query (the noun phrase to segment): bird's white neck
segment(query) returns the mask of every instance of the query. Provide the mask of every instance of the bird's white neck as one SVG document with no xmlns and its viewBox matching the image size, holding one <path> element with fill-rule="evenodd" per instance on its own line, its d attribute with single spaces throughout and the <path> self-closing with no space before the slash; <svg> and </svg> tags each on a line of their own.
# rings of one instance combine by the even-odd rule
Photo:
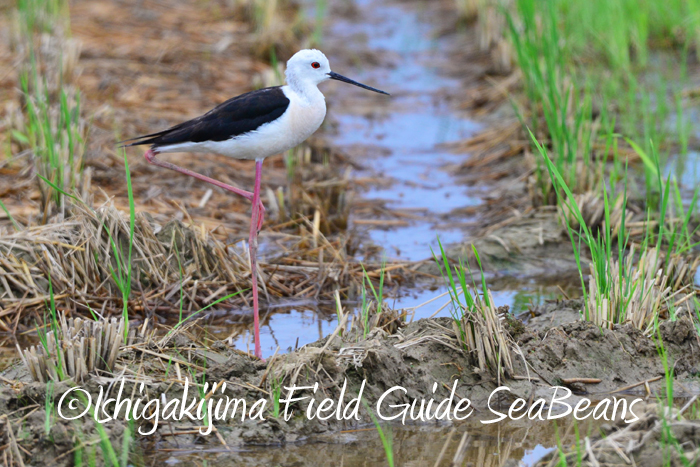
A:
<svg viewBox="0 0 700 467">
<path fill-rule="evenodd" d="M 311 105 L 316 104 L 320 101 L 325 101 L 325 97 L 318 88 L 316 84 L 310 83 L 306 81 L 291 79 L 288 78 L 288 82 L 287 87 L 297 95 L 303 104 Z"/>
</svg>

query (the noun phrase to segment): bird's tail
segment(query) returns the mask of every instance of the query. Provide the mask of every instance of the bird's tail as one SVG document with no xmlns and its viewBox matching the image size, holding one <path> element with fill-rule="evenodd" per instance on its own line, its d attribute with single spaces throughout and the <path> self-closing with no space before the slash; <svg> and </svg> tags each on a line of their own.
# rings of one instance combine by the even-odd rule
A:
<svg viewBox="0 0 700 467">
<path fill-rule="evenodd" d="M 118 148 L 137 146 L 141 145 L 154 144 L 157 142 L 158 138 L 172 130 L 170 129 L 136 137 L 123 140 L 116 143 Z"/>
</svg>

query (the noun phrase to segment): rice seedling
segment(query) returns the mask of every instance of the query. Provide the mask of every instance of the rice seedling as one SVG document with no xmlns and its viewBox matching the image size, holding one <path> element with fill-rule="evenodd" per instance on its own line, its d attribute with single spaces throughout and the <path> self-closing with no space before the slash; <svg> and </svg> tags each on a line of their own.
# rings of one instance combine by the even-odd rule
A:
<svg viewBox="0 0 700 467">
<path fill-rule="evenodd" d="M 357 327 L 362 331 L 357 336 L 357 340 L 361 338 L 365 340 L 372 329 L 378 328 L 390 334 L 394 334 L 401 327 L 405 324 L 407 316 L 406 310 L 398 310 L 391 307 L 384 299 L 384 288 L 386 269 L 386 263 L 382 262 L 379 271 L 379 285 L 375 287 L 363 264 L 362 267 L 363 273 L 361 291 L 361 300 L 359 312 L 359 317 L 353 316 L 350 329 Z M 371 296 L 367 293 L 371 290 Z"/>
<path fill-rule="evenodd" d="M 674 367 L 669 360 L 669 356 L 662 339 L 661 330 L 657 328 L 656 333 L 656 345 L 659 356 L 664 369 L 664 377 L 666 394 L 666 402 L 669 409 L 673 409 L 673 395 L 674 373 Z"/>
<path fill-rule="evenodd" d="M 476 361 L 480 371 L 485 371 L 489 369 L 496 371 L 500 379 L 501 374 L 513 375 L 513 366 L 511 354 L 512 340 L 502 325 L 503 316 L 501 311 L 496 307 L 491 293 L 486 286 L 486 281 L 477 250 L 473 247 L 474 256 L 480 270 L 481 285 L 477 286 L 469 265 L 462 262 L 452 268 L 441 244 L 438 238 L 441 255 L 441 260 L 433 253 L 434 258 L 448 287 L 452 304 L 451 313 L 459 345 L 469 352 L 476 355 Z M 471 279 L 472 285 L 468 286 L 468 275 Z"/>
<path fill-rule="evenodd" d="M 47 436 L 50 432 L 55 403 L 53 399 L 54 389 L 54 381 L 49 381 L 46 386 L 45 404 L 44 408 L 45 412 L 44 432 Z"/>
<path fill-rule="evenodd" d="M 135 422 L 133 418 L 129 418 L 123 432 L 122 441 L 120 462 L 120 466 L 126 466 L 130 465 L 129 461 L 131 452 L 134 446 L 134 434 L 136 433 Z"/>
<path fill-rule="evenodd" d="M 651 140 L 667 150 L 674 137 L 683 154 L 687 152 L 688 130 L 683 114 L 683 105 L 678 82 L 684 80 L 686 65 L 676 66 L 679 60 L 675 55 L 653 63 L 648 59 L 650 46 L 669 47 L 658 38 L 679 35 L 694 34 L 699 16 L 686 19 L 698 13 L 697 6 L 673 1 L 669 11 L 660 11 L 658 7 L 626 0 L 611 5 L 604 1 L 574 2 L 567 0 L 516 0 L 512 8 L 504 7 L 516 61 L 523 75 L 524 90 L 527 103 L 516 111 L 523 125 L 532 129 L 541 141 L 545 141 L 555 165 L 572 191 L 577 194 L 600 189 L 608 147 L 602 148 L 598 141 L 618 132 L 642 142 L 645 152 L 651 152 Z M 555 204 L 555 198 L 546 168 L 538 157 L 535 162 L 533 200 L 535 204 Z M 672 111 L 668 98 L 669 94 L 675 96 L 676 127 L 674 135 L 668 124 Z M 648 193 L 654 188 L 650 173 L 646 172 Z M 638 73 L 643 69 L 654 78 L 641 79 Z M 682 59 L 687 56 L 688 41 L 681 41 L 683 46 Z M 668 157 L 664 152 L 662 162 Z"/>
<path fill-rule="evenodd" d="M 92 424 L 97 432 L 99 438 L 103 465 L 109 465 L 112 467 L 125 467 L 129 465 L 128 460 L 122 457 L 121 461 L 107 431 L 101 422 Z M 75 433 L 80 447 L 75 451 L 74 460 L 74 465 L 81 466 L 84 464 L 83 458 L 84 448 L 90 445 L 82 440 L 87 437 L 78 421 L 74 421 L 76 428 Z M 95 409 L 93 405 L 89 403 L 87 398 L 82 391 L 74 391 L 76 397 L 80 399 L 83 406 L 88 408 L 89 416 L 85 419 L 95 419 Z M 133 430 L 125 429 L 123 434 L 122 441 L 123 445 L 129 446 L 133 438 Z M 95 449 L 89 452 L 91 455 L 88 461 L 88 465 L 92 466 L 97 465 L 97 454 Z"/>
<path fill-rule="evenodd" d="M 77 185 L 82 171 L 84 146 L 86 130 L 85 124 L 80 118 L 80 92 L 70 92 L 63 88 L 59 90 L 58 102 L 54 102 L 47 83 L 38 77 L 35 64 L 31 72 L 23 74 L 20 79 L 25 102 L 25 120 L 22 127 L 12 130 L 12 138 L 19 144 L 28 148 L 35 157 L 39 173 L 65 191 L 72 191 Z M 50 210 L 49 205 L 52 201 L 57 207 L 62 207 L 62 192 L 49 187 L 47 193 L 43 188 L 41 192 L 43 197 L 42 205 L 45 213 Z M 34 75 L 33 79 L 29 79 L 30 73 Z"/>
<path fill-rule="evenodd" d="M 563 446 L 561 438 L 559 432 L 558 426 L 555 421 L 554 426 L 555 437 L 557 449 L 559 456 L 557 465 L 564 467 L 568 466 L 566 458 L 564 454 Z"/>
<path fill-rule="evenodd" d="M 591 227 L 592 217 L 583 217 L 581 202 L 577 203 L 576 198 L 549 157 L 545 149 L 530 132 L 532 140 L 548 168 L 565 213 L 564 218 L 579 271 L 584 297 L 584 319 L 609 328 L 616 324 L 630 322 L 639 329 L 649 334 L 658 321 L 660 313 L 674 308 L 689 300 L 689 295 L 678 297 L 683 290 L 672 294 L 660 251 L 661 243 L 651 248 L 648 230 L 641 246 L 641 254 L 637 260 L 633 246 L 628 253 L 629 234 L 626 228 L 626 215 L 618 214 L 615 222 L 612 217 L 613 208 L 609 199 L 607 190 L 604 186 L 602 206 L 604 214 L 602 224 L 598 232 Z M 586 248 L 591 260 L 588 288 L 584 277 L 582 261 L 582 243 Z M 626 212 L 626 186 L 617 212 Z M 664 197 L 660 218 L 665 219 L 668 196 Z M 665 191 L 667 195 L 670 186 L 667 182 Z M 663 237 L 663 227 L 661 227 L 659 238 Z M 576 219 L 572 223 L 570 217 Z"/>
<path fill-rule="evenodd" d="M 387 459 L 387 463 L 389 467 L 395 467 L 394 458 L 393 443 L 391 431 L 385 432 L 374 413 L 367 402 L 363 398 L 362 402 L 371 419 L 374 424 L 383 446 Z"/>
<path fill-rule="evenodd" d="M 591 273 L 589 278 L 587 307 L 590 320 L 598 325 L 610 328 L 615 324 L 630 322 L 637 328 L 649 333 L 658 320 L 660 313 L 673 306 L 671 290 L 668 284 L 668 277 L 664 275 L 659 252 L 654 248 L 644 250 L 637 260 L 633 246 L 623 259 L 613 260 L 604 278 L 600 276 L 601 272 L 591 264 Z M 599 283 L 608 286 L 607 290 L 599 290 Z"/>
<path fill-rule="evenodd" d="M 65 11 L 68 3 L 61 0 L 18 0 L 16 4 L 18 20 L 15 25 L 19 27 L 19 32 L 24 39 L 31 41 L 35 33 L 52 33 L 58 25 L 57 21 Z"/>
<path fill-rule="evenodd" d="M 77 185 L 82 174 L 84 148 L 87 129 L 85 122 L 81 118 L 81 108 L 80 93 L 66 85 L 64 77 L 69 76 L 77 58 L 77 49 L 74 43 L 67 41 L 67 3 L 60 0 L 22 0 L 17 3 L 18 42 L 23 51 L 25 59 L 20 68 L 19 87 L 22 91 L 23 113 L 10 131 L 11 138 L 20 149 L 28 149 L 34 158 L 38 173 L 65 190 L 72 191 Z M 45 221 L 53 205 L 63 210 L 62 195 L 59 191 L 39 184 Z M 52 36 L 51 42 L 40 46 L 36 43 L 35 35 L 44 33 Z"/>
<path fill-rule="evenodd" d="M 280 379 L 274 376 L 271 381 L 271 389 L 270 393 L 272 405 L 271 411 L 274 418 L 279 418 L 280 412 L 280 398 L 282 391 L 282 383 Z"/>
<path fill-rule="evenodd" d="M 360 317 L 363 328 L 363 338 L 366 339 L 369 326 L 369 318 L 370 314 L 369 303 L 367 299 L 367 290 L 364 284 L 364 275 L 363 277 L 363 285 L 361 293 L 361 302 Z"/>
<path fill-rule="evenodd" d="M 567 182 L 577 192 L 583 192 L 597 187 L 600 183 L 601 169 L 594 165 L 590 157 L 594 135 L 591 123 L 592 117 L 592 105 L 590 93 L 585 92 L 567 75 L 566 60 L 566 50 L 560 46 L 561 37 L 558 29 L 556 3 L 552 1 L 519 0 L 516 4 L 517 18 L 508 12 L 507 18 L 517 60 L 524 77 L 525 91 L 530 106 L 528 123 L 523 112 L 517 111 L 523 126 L 532 126 L 536 134 L 540 129 L 540 112 L 544 121 L 543 127 L 552 148 L 555 164 Z M 553 202 L 551 185 L 546 168 L 537 159 L 535 175 L 541 201 L 549 205 Z"/>
<path fill-rule="evenodd" d="M 363 287 L 365 282 L 370 288 L 375 299 L 377 305 L 377 309 L 381 310 L 384 304 L 383 300 L 384 300 L 383 292 L 385 271 L 386 269 L 386 263 L 383 261 L 380 269 L 379 284 L 376 290 L 366 270 L 362 264 L 363 276 Z"/>
<path fill-rule="evenodd" d="M 131 293 L 132 273 L 132 256 L 134 243 L 135 215 L 135 209 L 133 192 L 130 173 L 127 156 L 125 151 L 123 151 L 129 207 L 129 226 L 128 249 L 128 256 L 124 258 L 123 253 L 118 246 L 117 242 L 110 238 L 111 243 L 115 259 L 117 263 L 117 268 L 111 270 L 112 276 L 122 296 L 122 316 L 125 322 L 124 337 L 126 343 L 128 330 L 128 301 Z M 179 263 L 179 251 L 177 257 Z"/>
<path fill-rule="evenodd" d="M 652 221 L 658 225 L 658 232 L 650 231 L 651 242 L 656 241 L 656 248 L 665 248 L 664 268 L 665 274 L 669 276 L 673 290 L 677 290 L 685 286 L 692 286 L 695 274 L 700 264 L 700 258 L 691 252 L 700 244 L 698 240 L 699 225 L 691 230 L 691 222 L 695 214 L 700 189 L 695 189 L 693 197 L 687 205 L 685 204 L 677 181 L 669 175 L 664 182 L 661 173 L 661 166 L 655 145 L 651 144 L 651 153 L 648 153 L 633 141 L 628 140 L 629 145 L 637 152 L 644 163 L 648 181 L 653 182 L 652 190 L 648 192 L 647 201 Z M 648 194 L 653 192 L 659 194 L 658 201 Z"/>
</svg>

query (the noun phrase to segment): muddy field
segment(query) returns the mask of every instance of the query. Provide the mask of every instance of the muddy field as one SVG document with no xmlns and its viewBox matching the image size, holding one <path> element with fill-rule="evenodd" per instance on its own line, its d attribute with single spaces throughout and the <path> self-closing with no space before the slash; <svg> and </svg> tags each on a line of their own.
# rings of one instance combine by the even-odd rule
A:
<svg viewBox="0 0 700 467">
<path fill-rule="evenodd" d="M 0 31 L 0 97 L 2 101 L 0 190 L 0 464 L 5 465 L 338 465 L 693 465 L 698 459 L 700 373 L 698 217 L 694 212 L 698 137 L 681 129 L 695 121 L 698 64 L 691 32 L 678 25 L 667 42 L 650 35 L 654 61 L 625 72 L 649 83 L 665 58 L 684 51 L 683 81 L 678 83 L 677 111 L 659 125 L 680 133 L 655 144 L 648 120 L 623 113 L 623 103 L 577 97 L 574 72 L 559 80 L 557 71 L 538 81 L 538 67 L 567 59 L 547 60 L 546 13 L 536 12 L 535 63 L 509 31 L 509 24 L 527 38 L 529 0 L 508 1 L 504 11 L 490 1 L 446 0 L 212 1 L 203 3 L 114 0 L 44 3 L 3 4 Z M 148 164 L 139 148 L 116 149 L 117 140 L 162 129 L 203 113 L 233 95 L 283 82 L 284 62 L 299 48 L 323 49 L 335 71 L 392 93 L 391 99 L 337 83 L 321 84 L 329 110 L 322 128 L 300 147 L 265 160 L 262 191 L 267 213 L 258 241 L 263 361 L 252 356 L 252 279 L 248 253 L 249 203 L 222 190 Z M 89 415 L 67 420 L 57 412 L 62 397 L 75 398 L 74 415 L 86 401 L 120 395 L 204 404 L 210 416 L 223 401 L 238 400 L 247 412 L 212 423 L 186 418 L 154 422 L 159 406 L 149 405 L 138 422 L 125 421 L 126 409 L 99 425 Z M 584 400 L 633 403 L 638 420 L 628 424 L 618 416 L 543 420 L 533 416 L 484 424 L 521 400 L 521 410 L 558 411 L 552 398 L 567 388 L 572 406 Z M 252 187 L 253 163 L 211 154 L 164 155 L 165 159 L 240 188 Z M 472 414 L 464 420 L 376 420 L 378 400 L 391 410 L 433 398 L 436 404 L 450 396 L 469 400 Z M 43 100 L 45 91 L 54 116 L 73 104 L 57 133 L 60 169 L 42 162 L 48 144 L 31 109 Z M 87 329 L 66 316 L 103 323 L 98 354 L 113 359 L 81 373 L 79 355 L 92 349 Z M 358 415 L 344 420 L 310 418 L 306 408 L 361 397 L 350 406 Z M 70 379 L 56 375 L 46 332 L 64 337 L 59 344 Z M 561 42 L 577 66 L 596 68 L 594 50 L 576 55 L 574 34 Z M 304 386 L 309 397 L 289 404 L 294 413 L 286 420 L 281 399 L 292 386 Z M 557 99 L 535 90 L 539 81 L 559 83 L 565 91 Z M 652 145 L 637 144 L 628 125 L 637 117 Z M 129 328 L 130 338 L 115 339 L 117 325 Z M 635 61 L 644 51 L 638 43 L 627 47 Z M 27 72 L 34 60 L 44 84 Z M 641 83 L 629 95 L 650 93 Z M 564 114 L 552 119 L 557 104 Z"/>
<path fill-rule="evenodd" d="M 213 458 L 222 459 L 221 448 L 247 451 L 244 446 L 349 442 L 348 433 L 361 432 L 371 423 L 366 406 L 359 406 L 357 419 L 320 421 L 304 415 L 312 400 L 317 405 L 324 399 L 345 402 L 344 411 L 360 393 L 374 407 L 386 393 L 378 410 L 402 420 L 402 405 L 432 398 L 438 403 L 449 396 L 454 384 L 457 399 L 468 398 L 474 411 L 474 423 L 454 423 L 458 434 L 474 431 L 480 420 L 493 420 L 519 397 L 525 400 L 552 399 L 552 386 L 567 386 L 576 394 L 568 401 L 574 406 L 582 395 L 599 401 L 609 397 L 628 399 L 662 391 L 664 370 L 659 361 L 655 342 L 629 326 L 603 332 L 592 324 L 579 321 L 534 332 L 513 321 L 508 330 L 521 356 L 516 359 L 513 374 L 500 381 L 491 374 L 474 371 L 474 360 L 461 352 L 450 318 L 422 319 L 399 328 L 393 335 L 378 327 L 365 338 L 354 331 L 339 337 L 336 333 L 291 353 L 276 356 L 265 363 L 220 344 L 204 351 L 200 343 L 183 332 L 170 337 L 167 342 L 135 344 L 122 353 L 117 371 L 126 376 L 124 384 L 119 378 L 91 378 L 83 387 L 95 402 L 102 388 L 104 400 L 132 395 L 164 394 L 167 400 L 186 400 L 188 404 L 198 405 L 197 382 L 227 382 L 225 390 L 210 390 L 209 407 L 215 407 L 220 400 L 244 400 L 246 409 L 230 409 L 226 420 L 217 421 L 214 436 L 201 436 L 197 430 L 207 433 L 205 425 L 187 420 L 161 422 L 156 435 L 148 440 L 164 452 L 181 451 L 183 446 L 212 451 Z M 14 387 L 4 387 L 0 398 L 3 412 L 21 415 L 27 424 L 21 435 L 34 463 L 63 458 L 62 465 L 72 465 L 72 457 L 63 455 L 74 445 L 70 433 L 79 432 L 87 439 L 97 435 L 91 421 L 70 422 L 58 419 L 48 434 L 43 432 L 45 416 L 42 412 L 47 389 L 46 384 L 32 383 L 26 369 L 19 366 L 5 372 L 4 381 L 15 380 Z M 676 362 L 675 372 L 678 385 L 690 393 L 697 391 L 698 339 L 688 318 L 661 326 L 662 338 L 670 358 Z M 318 382 L 318 390 L 299 391 L 295 396 L 308 396 L 303 401 L 290 403 L 288 421 L 283 410 L 275 415 L 269 399 L 275 387 L 312 387 Z M 233 465 L 267 465 L 274 461 L 286 463 L 301 456 L 297 453 L 278 453 L 226 460 Z M 183 394 L 182 380 L 163 372 L 173 361 L 199 369 L 183 378 L 192 378 L 189 394 Z M 109 437 L 118 441 L 129 425 L 118 420 L 107 422 Z M 75 397 L 73 384 L 59 383 L 52 389 L 54 398 Z M 405 421 L 415 428 L 430 412 L 414 406 Z M 507 384 L 511 391 L 489 400 L 496 387 Z M 86 408 L 78 402 L 75 412 L 64 409 L 63 416 L 70 419 Z M 301 458 L 298 465 L 319 465 L 318 457 Z M 262 399 L 268 404 L 259 418 L 255 406 Z M 106 406 L 100 417 L 123 415 Z M 150 432 L 154 423 L 139 425 L 144 432 Z M 406 392 L 390 389 L 396 386 L 407 388 Z M 335 437 L 339 432 L 346 435 L 339 441 Z"/>
</svg>

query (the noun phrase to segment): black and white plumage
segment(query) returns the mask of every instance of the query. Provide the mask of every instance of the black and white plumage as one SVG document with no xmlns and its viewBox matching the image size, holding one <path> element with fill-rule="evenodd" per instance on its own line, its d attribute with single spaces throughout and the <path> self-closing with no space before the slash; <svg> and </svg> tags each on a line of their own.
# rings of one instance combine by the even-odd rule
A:
<svg viewBox="0 0 700 467">
<path fill-rule="evenodd" d="M 262 167 L 264 158 L 291 149 L 305 140 L 320 127 L 326 113 L 325 98 L 318 88 L 318 84 L 329 79 L 335 79 L 383 94 L 387 93 L 356 82 L 331 71 L 329 63 L 324 54 L 317 50 L 302 50 L 294 55 L 287 63 L 286 77 L 288 85 L 253 91 L 228 100 L 201 116 L 164 130 L 121 142 L 126 146 L 151 145 L 144 157 L 149 163 L 188 175 L 244 197 L 252 202 L 251 222 L 249 240 L 254 316 L 255 356 L 262 358 L 259 330 L 259 312 L 256 265 L 257 245 L 257 233 L 263 224 L 265 210 L 260 197 Z M 252 193 L 171 163 L 157 159 L 157 154 L 168 152 L 209 152 L 240 159 L 256 160 L 255 185 Z"/>
</svg>

